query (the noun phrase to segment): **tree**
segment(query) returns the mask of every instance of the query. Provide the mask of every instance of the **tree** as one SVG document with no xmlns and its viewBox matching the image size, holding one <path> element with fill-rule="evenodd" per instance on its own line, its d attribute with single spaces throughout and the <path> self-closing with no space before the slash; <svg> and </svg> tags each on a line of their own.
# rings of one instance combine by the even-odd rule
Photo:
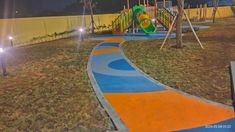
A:
<svg viewBox="0 0 235 132">
<path fill-rule="evenodd" d="M 93 0 L 82 0 L 80 1 L 84 4 L 84 8 L 89 9 L 90 10 L 91 20 L 91 28 L 92 34 L 94 34 L 95 26 L 94 18 L 93 13 L 93 9 L 95 6 L 95 4 L 91 1 Z"/>
<path fill-rule="evenodd" d="M 182 46 L 182 20 L 184 13 L 184 0 L 177 0 L 178 14 L 176 24 L 176 47 L 178 48 L 182 48 L 183 44 Z"/>
<path fill-rule="evenodd" d="M 220 0 L 213 0 L 213 6 L 214 6 L 212 15 L 213 21 L 214 24 L 215 22 L 215 20 L 218 7 L 219 1 Z"/>
</svg>

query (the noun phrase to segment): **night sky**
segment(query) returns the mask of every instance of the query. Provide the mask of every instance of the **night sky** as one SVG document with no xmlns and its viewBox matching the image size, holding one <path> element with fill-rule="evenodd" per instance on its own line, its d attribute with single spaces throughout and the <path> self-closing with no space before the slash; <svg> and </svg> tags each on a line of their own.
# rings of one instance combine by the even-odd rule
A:
<svg viewBox="0 0 235 132">
<path fill-rule="evenodd" d="M 4 18 L 23 17 L 27 17 L 48 16 L 54 16 L 73 15 L 78 15 L 82 14 L 83 10 L 83 5 L 79 2 L 82 0 L 0 0 L 0 18 Z M 105 13 L 115 13 L 123 9 L 123 4 L 124 6 L 126 4 L 126 0 L 93 0 L 94 3 L 97 3 L 95 9 L 94 7 L 94 11 L 96 14 Z M 131 6 L 138 3 L 138 0 L 130 0 L 131 2 Z M 229 1 L 231 5 L 231 0 L 220 0 L 221 2 L 219 3 L 229 3 Z M 198 0 L 197 1 L 206 1 L 208 2 L 213 0 Z M 195 2 L 196 0 L 186 0 L 187 1 Z M 175 3 L 175 0 L 173 0 L 173 3 Z M 151 0 L 149 1 L 153 1 L 155 0 Z M 89 13 L 88 10 L 87 13 Z M 157 0 L 160 1 L 162 0 Z"/>
<path fill-rule="evenodd" d="M 75 15 L 82 14 L 83 10 L 83 7 L 79 0 L 0 0 L 0 16 L 1 18 L 6 17 L 26 17 L 37 16 L 64 15 Z M 94 3 L 97 3 L 95 10 L 95 13 L 112 13 L 120 11 L 125 3 L 126 0 L 93 0 Z M 17 14 L 13 12 L 18 11 Z M 87 13 L 89 13 L 88 10 Z"/>
</svg>

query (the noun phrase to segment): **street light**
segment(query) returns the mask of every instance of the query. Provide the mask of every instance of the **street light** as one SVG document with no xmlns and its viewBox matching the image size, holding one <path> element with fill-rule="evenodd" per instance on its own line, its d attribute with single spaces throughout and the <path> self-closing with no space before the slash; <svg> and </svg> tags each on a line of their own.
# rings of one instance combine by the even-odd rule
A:
<svg viewBox="0 0 235 132">
<path fill-rule="evenodd" d="M 14 38 L 11 36 L 9 36 L 8 39 L 10 40 L 11 46 L 12 48 L 14 46 L 13 42 Z"/>
<path fill-rule="evenodd" d="M 3 53 L 4 51 L 4 49 L 2 48 L 0 48 L 0 53 Z"/>
<path fill-rule="evenodd" d="M 85 31 L 83 30 L 85 29 L 81 28 L 79 30 L 81 33 Z"/>
<path fill-rule="evenodd" d="M 80 35 L 82 42 L 84 39 L 84 30 L 81 26 L 81 28 L 79 28 Z"/>
<path fill-rule="evenodd" d="M 8 40 L 13 40 L 13 37 L 11 36 L 7 37 L 10 39 Z"/>
<path fill-rule="evenodd" d="M 3 73 L 3 76 L 7 76 L 6 64 L 5 59 L 4 52 L 6 51 L 4 49 L 0 47 L 0 61 Z"/>
</svg>

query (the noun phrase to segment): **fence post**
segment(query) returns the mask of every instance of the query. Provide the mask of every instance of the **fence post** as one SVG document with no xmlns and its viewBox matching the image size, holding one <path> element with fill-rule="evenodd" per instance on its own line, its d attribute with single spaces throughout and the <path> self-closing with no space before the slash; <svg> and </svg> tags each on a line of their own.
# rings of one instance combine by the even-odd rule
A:
<svg viewBox="0 0 235 132">
<path fill-rule="evenodd" d="M 231 80 L 231 90 L 232 94 L 231 94 L 233 101 L 233 105 L 235 109 L 235 61 L 234 61 L 232 62 L 231 62 L 230 66 Z"/>
<path fill-rule="evenodd" d="M 7 72 L 6 65 L 5 55 L 4 52 L 1 52 L 0 55 L 0 62 L 2 69 L 3 76 L 7 76 Z"/>
</svg>

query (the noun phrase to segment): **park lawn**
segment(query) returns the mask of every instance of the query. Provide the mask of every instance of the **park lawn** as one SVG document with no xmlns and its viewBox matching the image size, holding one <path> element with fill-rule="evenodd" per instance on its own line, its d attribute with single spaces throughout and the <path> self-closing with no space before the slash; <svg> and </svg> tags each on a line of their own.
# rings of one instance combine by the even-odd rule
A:
<svg viewBox="0 0 235 132">
<path fill-rule="evenodd" d="M 78 53 L 76 47 L 79 41 L 75 38 L 71 38 L 69 39 L 64 39 L 31 46 L 21 47 L 9 51 L 7 56 L 8 60 L 8 68 L 9 76 L 5 78 L 0 77 L 0 131 L 65 131 L 69 130 L 80 131 L 94 131 L 101 132 L 114 129 L 113 125 L 110 119 L 98 102 L 89 80 L 86 69 L 89 56 L 94 46 L 100 42 L 96 41 L 88 41 L 82 42 Z"/>
<path fill-rule="evenodd" d="M 202 30 L 198 32 L 200 38 L 206 49 L 202 50 L 193 36 L 191 32 L 184 35 L 184 46 L 182 49 L 178 49 L 174 48 L 175 42 L 175 38 L 168 41 L 165 47 L 161 52 L 159 49 L 161 44 L 163 40 L 132 41 L 129 41 L 123 44 L 123 48 L 125 53 L 129 59 L 141 69 L 148 74 L 157 80 L 164 84 L 177 89 L 181 90 L 190 94 L 205 98 L 211 100 L 229 105 L 231 105 L 231 85 L 230 80 L 229 67 L 230 61 L 235 61 L 235 18 L 229 18 L 222 20 L 217 20 L 216 24 L 208 23 L 212 27 L 206 30 Z"/>
</svg>

